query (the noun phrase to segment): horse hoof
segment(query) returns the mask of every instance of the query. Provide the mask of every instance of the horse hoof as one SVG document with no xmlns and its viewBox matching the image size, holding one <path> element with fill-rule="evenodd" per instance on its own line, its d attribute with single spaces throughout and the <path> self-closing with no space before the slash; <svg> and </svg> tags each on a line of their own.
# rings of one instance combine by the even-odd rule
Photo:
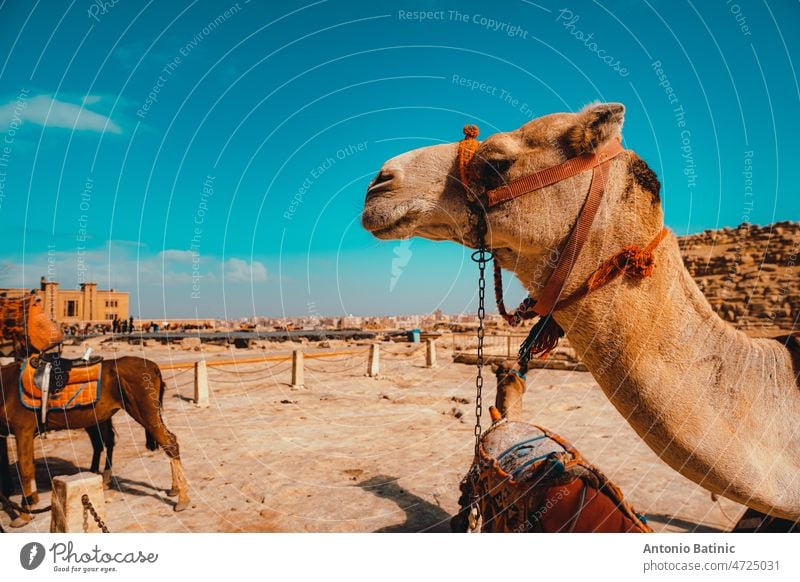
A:
<svg viewBox="0 0 800 582">
<path fill-rule="evenodd" d="M 175 512 L 180 512 L 185 510 L 189 508 L 189 500 L 180 500 L 175 504 L 174 509 Z"/>
<path fill-rule="evenodd" d="M 10 528 L 20 528 L 25 526 L 33 519 L 33 515 L 23 514 L 13 520 L 10 524 Z"/>
<path fill-rule="evenodd" d="M 179 490 L 174 488 L 173 488 L 166 492 L 166 495 L 170 497 L 174 497 L 179 495 Z"/>
</svg>

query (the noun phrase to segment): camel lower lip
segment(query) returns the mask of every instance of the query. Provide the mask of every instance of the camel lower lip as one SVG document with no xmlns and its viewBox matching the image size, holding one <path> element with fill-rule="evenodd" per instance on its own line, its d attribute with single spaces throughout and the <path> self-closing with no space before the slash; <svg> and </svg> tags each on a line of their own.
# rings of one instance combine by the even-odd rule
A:
<svg viewBox="0 0 800 582">
<path fill-rule="evenodd" d="M 392 223 L 374 229 L 370 229 L 371 234 L 379 238 L 389 234 L 413 223 L 415 217 L 410 215 L 405 215 Z"/>
</svg>

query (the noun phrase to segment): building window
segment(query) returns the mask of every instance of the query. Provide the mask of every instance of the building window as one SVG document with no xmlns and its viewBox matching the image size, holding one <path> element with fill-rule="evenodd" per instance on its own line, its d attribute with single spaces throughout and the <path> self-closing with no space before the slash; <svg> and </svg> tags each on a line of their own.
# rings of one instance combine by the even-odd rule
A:
<svg viewBox="0 0 800 582">
<path fill-rule="evenodd" d="M 105 318 L 105 319 L 110 321 L 114 319 L 115 315 L 116 314 L 110 313 L 106 313 Z"/>
<path fill-rule="evenodd" d="M 66 300 L 64 307 L 64 317 L 77 317 L 77 306 L 78 302 L 75 300 Z"/>
<path fill-rule="evenodd" d="M 106 300 L 105 303 L 105 307 L 108 308 L 114 308 L 118 307 L 118 300 Z"/>
</svg>

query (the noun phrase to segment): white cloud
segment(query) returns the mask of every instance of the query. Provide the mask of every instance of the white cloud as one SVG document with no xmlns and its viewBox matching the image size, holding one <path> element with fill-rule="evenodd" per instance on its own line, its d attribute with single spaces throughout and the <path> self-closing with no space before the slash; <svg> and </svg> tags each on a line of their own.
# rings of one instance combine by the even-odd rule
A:
<svg viewBox="0 0 800 582">
<path fill-rule="evenodd" d="M 16 119 L 46 127 L 51 127 L 82 131 L 122 133 L 121 127 L 108 117 L 85 108 L 85 105 L 97 103 L 101 98 L 94 96 L 87 96 L 83 101 L 83 105 L 64 102 L 47 95 L 38 95 L 28 99 L 22 100 L 15 99 L 0 107 L 0 127 L 7 127 Z"/>
<path fill-rule="evenodd" d="M 267 270 L 264 264 L 258 261 L 253 261 L 249 263 L 243 259 L 231 258 L 225 261 L 225 281 L 230 283 L 259 282 L 267 281 Z"/>
<path fill-rule="evenodd" d="M 223 273 L 225 286 L 233 286 L 253 282 L 263 282 L 267 280 L 267 267 L 261 262 L 232 258 L 222 261 L 217 257 L 195 253 L 191 250 L 167 249 L 155 254 L 137 252 L 137 245 L 124 241 L 109 241 L 109 247 L 83 250 L 57 250 L 49 254 L 30 255 L 25 264 L 10 260 L 0 261 L 0 287 L 36 287 L 41 274 L 59 282 L 66 288 L 75 288 L 82 282 L 96 282 L 102 287 L 111 287 L 129 290 L 139 286 L 161 287 L 166 286 L 191 287 L 198 276 L 210 284 L 221 284 Z"/>
<path fill-rule="evenodd" d="M 190 263 L 194 255 L 192 251 L 188 250 L 168 249 L 159 253 L 159 257 L 163 259 L 164 261 L 169 262 Z"/>
</svg>

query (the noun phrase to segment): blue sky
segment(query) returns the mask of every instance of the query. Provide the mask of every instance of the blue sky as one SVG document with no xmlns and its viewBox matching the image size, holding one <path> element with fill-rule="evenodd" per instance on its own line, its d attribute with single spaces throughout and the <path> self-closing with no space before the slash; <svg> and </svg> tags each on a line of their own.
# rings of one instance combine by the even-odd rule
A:
<svg viewBox="0 0 800 582">
<path fill-rule="evenodd" d="M 725 226 L 800 218 L 797 123 L 800 100 L 797 77 L 800 7 L 796 2 L 755 3 L 658 1 L 542 2 L 258 2 L 8 2 L 0 4 L 0 201 L 0 286 L 35 286 L 44 274 L 71 288 L 86 280 L 131 292 L 134 317 L 414 313 L 474 310 L 475 270 L 464 249 L 451 243 L 374 241 L 358 224 L 366 186 L 384 160 L 412 148 L 457 139 L 465 122 L 479 123 L 484 136 L 551 112 L 575 110 L 594 100 L 621 101 L 627 108 L 624 138 L 660 175 L 667 224 L 680 234 Z M 745 196 L 746 171 L 752 171 L 752 196 Z M 523 292 L 513 285 L 509 303 Z"/>
</svg>

